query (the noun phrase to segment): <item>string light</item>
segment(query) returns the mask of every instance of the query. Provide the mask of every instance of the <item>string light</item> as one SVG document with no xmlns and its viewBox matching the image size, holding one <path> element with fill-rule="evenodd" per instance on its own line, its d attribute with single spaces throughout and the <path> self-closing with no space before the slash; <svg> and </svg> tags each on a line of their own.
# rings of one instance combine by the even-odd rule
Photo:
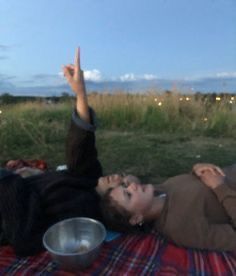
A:
<svg viewBox="0 0 236 276">
<path fill-rule="evenodd" d="M 221 101 L 221 98 L 220 97 L 216 97 L 216 101 Z"/>
<path fill-rule="evenodd" d="M 209 121 L 208 120 L 208 118 L 206 117 L 202 120 L 205 122 Z"/>
<path fill-rule="evenodd" d="M 154 100 L 156 103 L 158 99 L 156 98 Z"/>
<path fill-rule="evenodd" d="M 189 101 L 191 99 L 188 97 L 186 97 L 186 101 Z"/>
<path fill-rule="evenodd" d="M 182 97 L 178 99 L 181 101 L 184 99 Z"/>
<path fill-rule="evenodd" d="M 233 101 L 231 100 L 228 102 L 231 104 L 233 104 Z"/>
<path fill-rule="evenodd" d="M 2 110 L 0 110 L 0 114 L 2 114 Z"/>
<path fill-rule="evenodd" d="M 160 102 L 159 101 L 158 106 L 162 106 L 162 102 Z"/>
<path fill-rule="evenodd" d="M 231 101 L 235 100 L 234 99 L 233 95 L 231 98 Z"/>
</svg>

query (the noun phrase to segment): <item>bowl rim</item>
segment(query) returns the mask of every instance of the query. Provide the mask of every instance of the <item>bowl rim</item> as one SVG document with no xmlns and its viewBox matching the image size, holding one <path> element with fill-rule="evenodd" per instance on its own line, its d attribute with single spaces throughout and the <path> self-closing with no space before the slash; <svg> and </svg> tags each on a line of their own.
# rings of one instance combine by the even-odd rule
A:
<svg viewBox="0 0 236 276">
<path fill-rule="evenodd" d="M 43 236 L 43 244 L 45 248 L 49 253 L 58 255 L 59 256 L 72 256 L 85 255 L 89 253 L 93 250 L 102 245 L 102 244 L 105 240 L 106 234 L 107 232 L 105 226 L 99 221 L 98 220 L 87 217 L 74 217 L 66 219 L 65 219 L 58 222 L 50 226 L 46 231 Z M 97 245 L 91 248 L 86 252 L 80 253 L 79 252 L 75 253 L 62 253 L 61 251 L 57 251 L 52 249 L 47 245 L 46 241 L 46 237 L 47 235 L 51 230 L 54 226 L 71 221 L 77 219 L 75 220 L 89 221 L 97 224 L 101 227 L 103 234 L 103 236 L 100 243 Z"/>
</svg>

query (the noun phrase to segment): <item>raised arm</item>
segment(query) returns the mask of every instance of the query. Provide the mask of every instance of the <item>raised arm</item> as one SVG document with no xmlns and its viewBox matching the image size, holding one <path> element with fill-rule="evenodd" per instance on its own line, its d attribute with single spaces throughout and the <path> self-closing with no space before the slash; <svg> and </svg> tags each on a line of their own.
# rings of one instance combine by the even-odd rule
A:
<svg viewBox="0 0 236 276">
<path fill-rule="evenodd" d="M 64 74 L 73 92 L 75 93 L 76 97 L 76 110 L 80 118 L 84 121 L 88 123 L 92 123 L 90 118 L 88 102 L 86 93 L 86 89 L 84 79 L 83 70 L 81 70 L 80 61 L 80 48 L 77 48 L 76 50 L 74 66 L 73 64 L 69 64 L 64 66 L 63 69 Z"/>
<path fill-rule="evenodd" d="M 74 65 L 70 64 L 63 67 L 64 74 L 72 90 L 76 96 L 76 107 L 74 111 L 73 111 L 71 123 L 67 139 L 66 150 L 66 156 L 68 169 L 72 175 L 73 174 L 83 176 L 95 177 L 96 178 L 101 176 L 102 172 L 101 165 L 97 158 L 97 151 L 95 145 L 95 134 L 94 115 L 93 110 L 89 108 L 84 79 L 83 72 L 80 65 L 80 49 L 78 48 L 75 55 L 75 61 Z"/>
</svg>

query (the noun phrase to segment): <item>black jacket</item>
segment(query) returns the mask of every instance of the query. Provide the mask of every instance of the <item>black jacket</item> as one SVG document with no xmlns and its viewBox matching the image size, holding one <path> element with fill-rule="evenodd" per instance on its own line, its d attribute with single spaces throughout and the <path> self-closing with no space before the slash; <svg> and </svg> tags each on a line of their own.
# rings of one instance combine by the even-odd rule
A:
<svg viewBox="0 0 236 276">
<path fill-rule="evenodd" d="M 66 145 L 66 157 L 68 170 L 60 172 L 47 172 L 41 175 L 23 178 L 15 174 L 11 174 L 0 179 L 0 211 L 3 233 L 6 239 L 14 248 L 17 255 L 24 256 L 36 254 L 43 249 L 42 242 L 43 235 L 49 226 L 61 220 L 72 217 L 84 216 L 102 220 L 98 206 L 99 202 L 99 197 L 94 188 L 97 184 L 98 179 L 102 174 L 102 169 L 100 163 L 97 158 L 97 151 L 95 145 L 94 124 L 89 125 L 80 120 L 74 111 L 72 118 Z M 93 118 L 91 109 L 90 111 L 91 117 Z"/>
</svg>

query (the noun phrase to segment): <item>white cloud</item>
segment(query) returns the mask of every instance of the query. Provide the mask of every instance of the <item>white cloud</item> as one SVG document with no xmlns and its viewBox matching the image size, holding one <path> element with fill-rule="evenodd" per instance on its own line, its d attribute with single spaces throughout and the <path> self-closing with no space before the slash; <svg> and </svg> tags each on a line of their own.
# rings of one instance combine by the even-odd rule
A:
<svg viewBox="0 0 236 276">
<path fill-rule="evenodd" d="M 137 79 L 137 77 L 132 73 L 128 73 L 122 76 L 120 76 L 120 80 L 123 81 L 136 81 Z"/>
<path fill-rule="evenodd" d="M 150 74 L 136 75 L 132 73 L 127 73 L 127 74 L 120 76 L 120 80 L 124 82 L 125 81 L 130 81 L 145 80 L 153 80 L 157 79 L 157 76 L 156 76 L 152 74 Z"/>
<path fill-rule="evenodd" d="M 92 81 L 97 82 L 102 81 L 102 75 L 100 71 L 96 69 L 92 69 L 94 70 L 88 70 L 84 71 L 84 76 L 85 80 L 90 81 Z"/>
<path fill-rule="evenodd" d="M 151 74 L 136 75 L 133 73 L 127 73 L 117 78 L 118 77 L 104 78 L 104 77 L 100 71 L 96 69 L 92 69 L 94 70 L 84 70 L 84 77 L 86 81 L 98 82 L 105 81 L 116 81 L 118 80 L 122 82 L 131 81 L 148 80 L 146 81 L 156 80 L 158 76 Z M 64 72 L 59 72 L 58 74 L 60 77 L 65 79 L 63 73 Z M 41 76 L 40 74 L 39 76 Z"/>
<path fill-rule="evenodd" d="M 236 76 L 236 72 L 221 72 L 219 73 L 218 74 L 217 72 L 216 77 L 221 78 L 232 78 L 230 77 L 235 78 Z"/>
<path fill-rule="evenodd" d="M 221 79 L 236 78 L 236 72 L 220 72 L 218 73 L 214 73 L 203 75 L 198 75 L 187 77 L 187 76 L 182 78 L 183 81 L 201 81 L 207 79 Z"/>
<path fill-rule="evenodd" d="M 144 74 L 143 77 L 144 80 L 153 80 L 157 79 L 157 76 L 156 76 L 152 74 Z"/>
</svg>

